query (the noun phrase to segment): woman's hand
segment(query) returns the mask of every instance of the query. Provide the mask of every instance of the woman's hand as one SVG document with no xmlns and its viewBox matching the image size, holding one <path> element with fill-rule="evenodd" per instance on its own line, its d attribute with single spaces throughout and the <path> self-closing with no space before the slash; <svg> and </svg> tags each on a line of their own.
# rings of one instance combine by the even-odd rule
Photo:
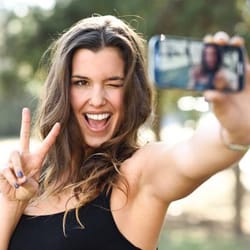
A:
<svg viewBox="0 0 250 250">
<path fill-rule="evenodd" d="M 212 103 L 212 107 L 215 114 L 224 129 L 229 141 L 233 143 L 244 144 L 250 144 L 250 81 L 250 65 L 247 63 L 245 67 L 245 85 L 243 90 L 235 93 L 224 93 L 220 91 L 215 91 L 209 90 L 204 93 L 205 99 Z M 236 46 L 244 46 L 244 40 L 240 37 L 232 37 L 234 38 L 224 40 L 224 44 L 230 43 Z M 217 38 L 221 43 L 223 39 L 223 36 L 221 37 L 217 35 Z"/>
<path fill-rule="evenodd" d="M 33 152 L 30 151 L 30 131 L 31 121 L 30 112 L 28 108 L 24 108 L 22 112 L 22 118 L 20 136 L 20 151 L 13 151 L 10 156 L 7 166 L 3 168 L 0 172 L 0 191 L 4 197 L 6 199 L 10 201 L 26 201 L 32 198 L 36 193 L 38 189 L 38 180 L 43 161 L 47 153 L 51 147 L 53 145 L 60 130 L 60 124 L 58 123 L 55 124 L 47 136 L 35 151 Z"/>
</svg>

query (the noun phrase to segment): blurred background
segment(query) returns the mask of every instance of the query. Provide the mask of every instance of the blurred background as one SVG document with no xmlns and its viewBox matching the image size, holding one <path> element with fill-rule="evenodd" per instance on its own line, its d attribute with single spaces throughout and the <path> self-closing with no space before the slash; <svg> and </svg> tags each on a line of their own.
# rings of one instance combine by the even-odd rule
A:
<svg viewBox="0 0 250 250">
<path fill-rule="evenodd" d="M 41 1 L 31 0 L 0 0 L 0 130 L 0 164 L 4 164 L 10 150 L 18 146 L 18 138 L 22 106 L 27 106 L 34 112 L 44 79 L 47 71 L 41 61 L 42 55 L 53 40 L 63 31 L 80 19 L 95 14 L 111 14 L 120 17 L 128 22 L 148 39 L 153 35 L 162 33 L 172 35 L 178 35 L 201 38 L 206 34 L 212 34 L 219 30 L 224 30 L 230 35 L 238 34 L 244 37 L 246 41 L 246 47 L 250 49 L 250 1 L 246 0 L 198 0 L 135 0 L 131 1 L 117 0 L 107 0 L 103 1 L 93 0 L 45 0 Z M 244 250 L 250 248 L 249 236 L 250 232 L 250 152 L 241 161 L 230 169 L 217 174 L 186 198 L 172 204 L 166 217 L 166 224 L 163 229 L 159 245 L 160 249 L 197 250 L 231 249 Z M 178 90 L 159 90 L 157 94 L 157 104 L 156 121 L 153 127 L 146 127 L 141 130 L 143 140 L 151 140 L 160 139 L 165 140 L 171 145 L 191 136 L 198 123 L 203 122 L 209 122 L 214 118 L 207 103 L 197 94 Z"/>
</svg>

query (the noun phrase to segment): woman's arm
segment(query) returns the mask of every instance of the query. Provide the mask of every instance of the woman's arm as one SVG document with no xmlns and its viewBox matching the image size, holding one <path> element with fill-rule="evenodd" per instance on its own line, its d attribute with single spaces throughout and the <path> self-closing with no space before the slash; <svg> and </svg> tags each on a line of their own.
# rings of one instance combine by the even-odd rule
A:
<svg viewBox="0 0 250 250">
<path fill-rule="evenodd" d="M 28 202 L 36 193 L 38 189 L 38 183 L 37 181 L 44 158 L 51 147 L 53 145 L 60 130 L 60 124 L 55 124 L 47 136 L 37 149 L 33 152 L 30 152 L 30 127 L 31 119 L 29 110 L 25 108 L 22 113 L 22 119 L 20 137 L 20 151 L 13 151 L 10 156 L 7 166 L 1 169 L 0 174 L 0 243 L 1 241 L 0 250 L 7 250 L 10 238 Z"/>
<path fill-rule="evenodd" d="M 6 250 L 8 249 L 9 241 L 14 230 L 27 204 L 27 202 L 23 201 L 11 201 L 7 199 L 1 194 L 0 195 L 0 242 L 1 242 L 0 246 L 0 250 Z"/>
<path fill-rule="evenodd" d="M 142 186 L 147 186 L 151 193 L 163 201 L 170 202 L 190 194 L 194 189 L 214 174 L 230 166 L 240 160 L 247 151 L 235 151 L 228 148 L 224 142 L 245 145 L 250 144 L 250 117 L 249 113 L 250 105 L 250 69 L 247 65 L 246 72 L 246 86 L 242 92 L 231 94 L 227 94 L 212 90 L 206 91 L 204 94 L 205 98 L 211 103 L 214 114 L 218 118 L 205 123 L 201 124 L 195 132 L 191 139 L 174 146 L 170 149 L 163 143 L 154 143 L 145 147 L 141 152 L 139 157 L 143 160 L 142 175 Z M 223 133 L 224 141 L 221 136 L 221 129 Z"/>
</svg>

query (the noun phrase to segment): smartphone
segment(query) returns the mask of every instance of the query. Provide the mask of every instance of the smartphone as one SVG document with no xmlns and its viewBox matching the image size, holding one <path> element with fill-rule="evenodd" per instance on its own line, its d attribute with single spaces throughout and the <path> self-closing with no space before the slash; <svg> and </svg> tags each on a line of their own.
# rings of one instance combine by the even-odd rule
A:
<svg viewBox="0 0 250 250">
<path fill-rule="evenodd" d="M 226 92 L 235 92 L 243 89 L 245 77 L 244 49 L 241 47 L 230 45 L 217 45 L 213 43 L 205 43 L 201 40 L 184 37 L 167 36 L 163 35 L 158 35 L 153 37 L 149 40 L 148 47 L 148 68 L 150 80 L 159 88 L 177 88 L 198 91 L 203 91 L 209 89 L 214 89 Z"/>
</svg>

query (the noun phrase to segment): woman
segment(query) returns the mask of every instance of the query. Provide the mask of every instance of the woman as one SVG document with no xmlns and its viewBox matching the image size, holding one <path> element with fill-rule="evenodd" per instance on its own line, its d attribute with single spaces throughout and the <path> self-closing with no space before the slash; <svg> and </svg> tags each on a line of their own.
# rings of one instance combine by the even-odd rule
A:
<svg viewBox="0 0 250 250">
<path fill-rule="evenodd" d="M 141 148 L 137 143 L 137 133 L 140 126 L 145 122 L 152 112 L 152 91 L 146 75 L 143 46 L 143 40 L 127 25 L 117 18 L 110 16 L 98 16 L 82 20 L 61 36 L 52 48 L 51 66 L 45 86 L 45 92 L 37 119 L 37 125 L 43 140 L 39 148 L 34 152 L 29 151 L 30 115 L 27 109 L 23 109 L 20 140 L 21 150 L 11 153 L 8 165 L 1 173 L 0 189 L 2 193 L 0 202 L 1 232 L 0 236 L 1 250 L 11 249 L 117 249 L 121 250 L 138 249 L 151 250 L 156 249 L 159 236 L 167 208 L 172 201 L 186 196 L 212 175 L 239 160 L 245 152 L 245 146 L 237 146 L 237 151 L 227 148 L 234 143 L 245 144 L 250 143 L 250 118 L 246 115 L 250 102 L 250 87 L 248 82 L 245 90 L 237 95 L 227 95 L 211 91 L 204 96 L 213 103 L 214 111 L 220 122 L 197 130 L 194 136 L 189 140 L 172 148 L 166 147 L 163 142 L 149 143 Z"/>
<path fill-rule="evenodd" d="M 222 62 L 222 58 L 221 54 L 220 47 L 215 44 L 211 43 L 208 43 L 204 45 L 204 46 L 201 57 L 201 65 L 196 66 L 192 69 L 191 74 L 192 81 L 189 87 L 189 88 L 197 90 L 202 91 L 209 89 L 214 89 L 214 80 L 215 76 L 219 71 L 221 68 Z"/>
<path fill-rule="evenodd" d="M 204 41 L 204 46 L 202 51 L 201 60 L 201 65 L 196 66 L 190 71 L 192 82 L 191 80 L 188 87 L 191 89 L 194 89 L 198 91 L 202 91 L 210 89 L 214 89 L 226 92 L 235 91 L 239 91 L 239 86 L 237 86 L 237 73 L 231 70 L 223 64 L 223 57 L 226 57 L 225 52 L 219 44 L 219 41 L 214 40 L 208 42 Z M 214 36 L 220 35 L 221 32 L 217 32 Z M 232 44 L 238 47 L 237 42 Z"/>
</svg>

